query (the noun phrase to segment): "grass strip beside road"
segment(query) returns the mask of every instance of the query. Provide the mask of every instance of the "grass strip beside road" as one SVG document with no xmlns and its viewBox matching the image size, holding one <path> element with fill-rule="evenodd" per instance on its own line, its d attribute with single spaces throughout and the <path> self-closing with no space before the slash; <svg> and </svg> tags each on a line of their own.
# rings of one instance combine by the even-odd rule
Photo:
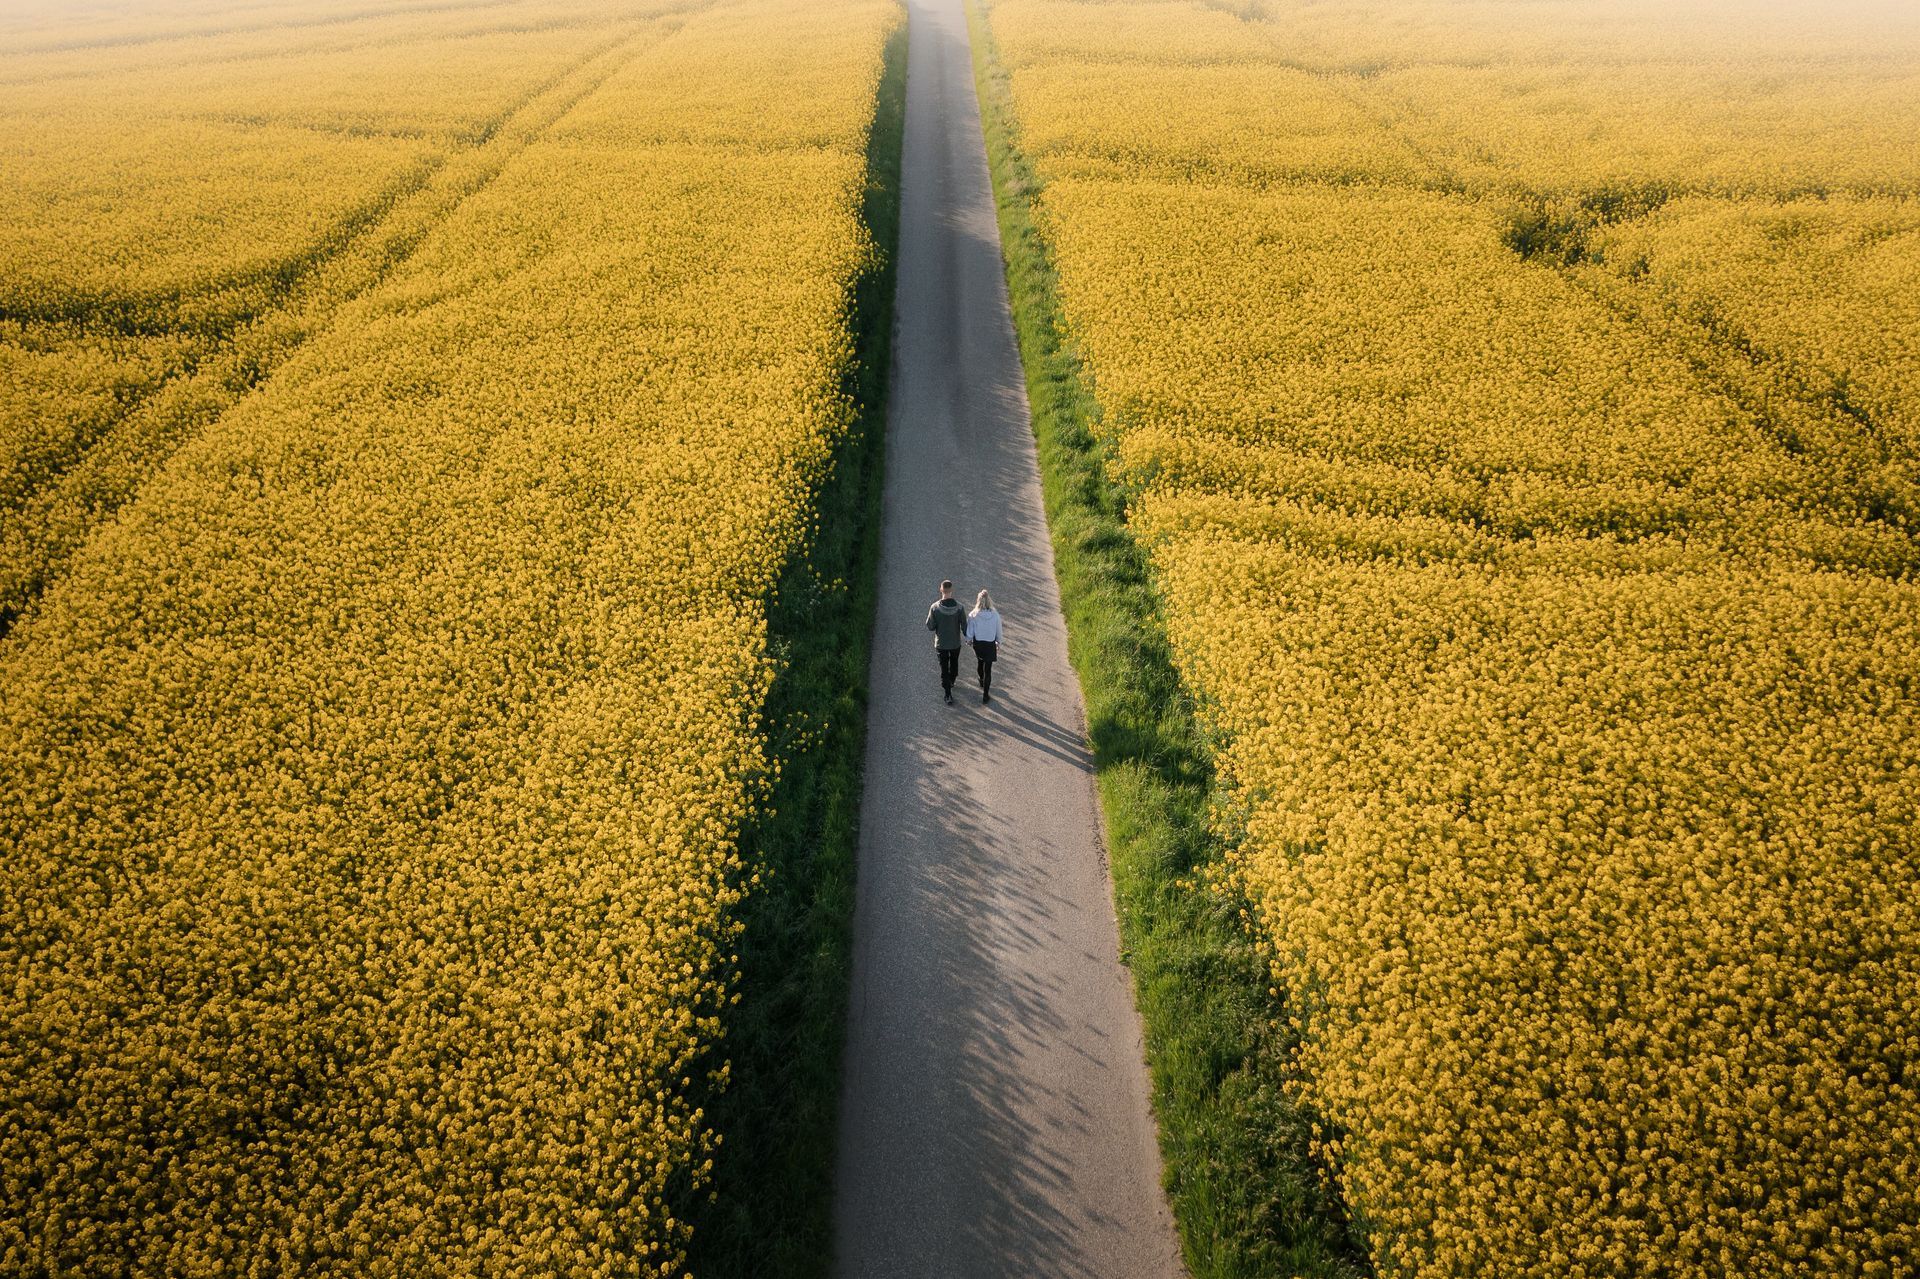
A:
<svg viewBox="0 0 1920 1279">
<path fill-rule="evenodd" d="M 1123 956 L 1131 969 L 1143 1022 L 1167 1185 L 1187 1264 L 1196 1279 L 1252 1279 L 1256 1276 L 1344 1279 L 1367 1273 L 1367 1265 L 1329 1180 L 1307 1153 L 1315 1116 L 1295 1104 L 1285 1085 L 1295 1035 L 1270 987 L 1267 961 L 1239 920 L 1237 906 L 1208 886 L 1207 872 L 1222 852 L 1207 823 L 1214 782 L 1207 743 L 1175 670 L 1147 557 L 1127 529 L 1124 496 L 1108 480 L 1101 444 L 1091 429 L 1099 411 L 1064 329 L 1055 273 L 1035 212 L 1041 184 L 1016 144 L 1007 78 L 998 63 L 986 15 L 975 0 L 967 0 L 974 61 L 1014 319 L 1025 371 L 1071 658 L 1082 685 L 1121 923 Z"/>
<path fill-rule="evenodd" d="M 904 117 L 907 28 L 904 19 L 888 42 L 870 139 L 863 219 L 877 254 L 849 300 L 858 350 L 845 387 L 858 413 L 817 496 L 818 530 L 809 548 L 789 563 L 769 607 L 770 646 L 783 663 L 763 713 L 770 754 L 781 763 L 759 821 L 741 837 L 746 862 L 763 877 L 742 906 L 740 1001 L 730 1016 L 725 1046 L 732 1082 L 712 1106 L 715 1130 L 724 1135 L 709 1196 L 693 1207 L 692 1271 L 708 1279 L 825 1276 L 831 1264 L 833 1170 L 840 1064 L 850 973 L 855 864 L 859 834 L 870 642 L 876 591 Z"/>
</svg>

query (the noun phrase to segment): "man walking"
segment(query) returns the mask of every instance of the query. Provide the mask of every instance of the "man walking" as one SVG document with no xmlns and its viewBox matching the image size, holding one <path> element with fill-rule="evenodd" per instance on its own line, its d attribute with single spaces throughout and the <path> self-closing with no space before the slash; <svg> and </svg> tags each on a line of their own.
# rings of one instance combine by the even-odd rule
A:
<svg viewBox="0 0 1920 1279">
<path fill-rule="evenodd" d="M 957 678 L 961 648 L 965 640 L 967 617 L 965 609 L 953 595 L 953 582 L 942 581 L 940 598 L 931 606 L 926 621 L 926 628 L 934 633 L 944 701 L 949 705 L 953 704 L 952 688 Z"/>
</svg>

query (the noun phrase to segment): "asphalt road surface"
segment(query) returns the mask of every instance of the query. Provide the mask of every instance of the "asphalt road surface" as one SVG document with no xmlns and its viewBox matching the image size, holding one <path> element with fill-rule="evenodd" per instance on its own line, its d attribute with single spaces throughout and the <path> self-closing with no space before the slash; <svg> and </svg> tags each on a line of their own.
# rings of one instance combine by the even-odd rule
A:
<svg viewBox="0 0 1920 1279">
<path fill-rule="evenodd" d="M 1160 1174 L 1137 1011 L 1119 954 L 1079 691 L 1068 660 L 1023 383 L 1003 274 L 961 0 L 911 0 L 901 223 L 878 610 L 875 622 L 850 1011 L 842 1087 L 835 1217 L 837 1275 L 874 1279 L 932 1279 L 939 1276 L 1168 1277 L 1182 1273 Z M 926 612 L 943 577 L 953 578 L 964 601 L 990 588 L 1006 623 L 992 702 L 983 706 L 967 651 L 954 707 L 942 704 Z"/>
</svg>

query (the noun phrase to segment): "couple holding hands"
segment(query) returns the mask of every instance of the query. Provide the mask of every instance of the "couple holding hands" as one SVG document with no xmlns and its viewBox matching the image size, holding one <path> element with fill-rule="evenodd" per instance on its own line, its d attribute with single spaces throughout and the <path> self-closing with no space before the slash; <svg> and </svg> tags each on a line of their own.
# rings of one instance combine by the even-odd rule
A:
<svg viewBox="0 0 1920 1279">
<path fill-rule="evenodd" d="M 969 613 L 953 595 L 953 582 L 948 580 L 940 584 L 940 597 L 930 608 L 926 621 L 926 628 L 934 633 L 943 695 L 946 704 L 953 705 L 952 689 L 958 675 L 960 651 L 963 643 L 972 643 L 975 652 L 982 704 L 989 701 L 992 669 L 1001 635 L 1001 621 L 987 590 L 980 590 L 974 609 Z"/>
</svg>

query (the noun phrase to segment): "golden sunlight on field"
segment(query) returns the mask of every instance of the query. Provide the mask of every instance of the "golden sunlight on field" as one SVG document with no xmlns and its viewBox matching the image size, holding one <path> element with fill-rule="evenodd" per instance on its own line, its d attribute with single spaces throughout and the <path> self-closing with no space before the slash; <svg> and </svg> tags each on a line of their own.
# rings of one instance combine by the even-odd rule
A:
<svg viewBox="0 0 1920 1279">
<path fill-rule="evenodd" d="M 715 1142 L 707 1119 L 733 987 L 733 905 L 751 886 L 734 843 L 769 769 L 758 717 L 770 676 L 763 596 L 811 521 L 811 493 L 846 422 L 847 292 L 870 252 L 858 215 L 883 44 L 899 10 L 881 2 L 509 3 L 167 7 L 163 17 L 74 17 L 48 5 L 0 31 L 1 598 L 9 631 L 0 659 L 0 1272 L 11 1274 L 663 1274 L 680 1269 L 689 1230 L 674 1214 L 705 1183 Z M 742 131 L 777 102 L 804 132 Z"/>
<path fill-rule="evenodd" d="M 1792 8 L 1610 3 L 1086 3 L 998 0 L 987 11 L 1075 340 L 1134 529 L 1152 548 L 1179 667 L 1216 736 L 1229 899 L 1243 898 L 1304 1038 L 1296 1089 L 1322 1116 L 1321 1146 L 1382 1275 L 1911 1275 L 1920 1244 L 1920 847 L 1920 24 L 1910 7 Z"/>
</svg>

